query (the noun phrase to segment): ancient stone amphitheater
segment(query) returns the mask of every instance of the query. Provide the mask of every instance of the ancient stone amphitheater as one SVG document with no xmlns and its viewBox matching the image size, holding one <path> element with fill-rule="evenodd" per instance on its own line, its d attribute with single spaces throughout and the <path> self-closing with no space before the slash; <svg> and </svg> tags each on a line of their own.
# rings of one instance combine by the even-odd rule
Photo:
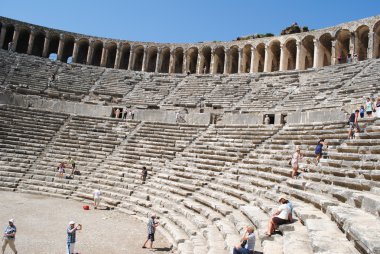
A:
<svg viewBox="0 0 380 254">
<path fill-rule="evenodd" d="M 363 103 L 363 97 L 379 96 L 380 90 L 380 15 L 306 33 L 250 40 L 214 43 L 178 44 L 144 43 L 100 38 L 51 29 L 0 17 L 0 168 L 0 190 L 32 193 L 82 201 L 90 199 L 94 187 L 102 190 L 105 203 L 110 207 L 140 218 L 154 211 L 161 216 L 162 230 L 176 253 L 226 253 L 238 242 L 246 224 L 255 224 L 260 247 L 264 253 L 340 253 L 380 253 L 380 119 L 372 118 L 359 119 L 363 130 L 357 139 L 347 139 L 347 113 Z M 293 203 L 296 222 L 280 227 L 282 235 L 264 236 L 271 210 L 278 206 L 277 199 L 282 194 L 288 195 Z M 300 167 L 309 170 L 296 179 L 290 178 L 290 169 L 287 162 L 297 144 L 306 155 Z M 69 156 L 75 159 L 81 175 L 69 180 L 57 177 L 55 170 L 60 161 L 66 161 Z M 319 165 L 308 163 L 314 155 L 314 148 L 319 138 L 324 138 L 330 143 Z M 113 118 L 115 109 L 127 107 L 134 111 L 134 120 L 129 114 L 126 120 Z M 149 169 L 149 177 L 145 184 L 141 183 L 140 174 L 143 165 Z M 270 124 L 262 124 L 265 114 L 270 118 Z M 48 59 L 54 53 L 58 60 Z"/>
</svg>

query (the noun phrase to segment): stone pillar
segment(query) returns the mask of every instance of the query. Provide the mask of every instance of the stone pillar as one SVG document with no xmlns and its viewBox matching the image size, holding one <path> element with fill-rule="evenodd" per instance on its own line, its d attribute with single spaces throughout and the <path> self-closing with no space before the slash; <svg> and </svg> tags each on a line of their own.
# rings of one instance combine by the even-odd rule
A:
<svg viewBox="0 0 380 254">
<path fill-rule="evenodd" d="M 229 57 L 230 50 L 228 48 L 225 52 L 225 58 L 224 65 L 224 69 L 223 73 L 226 74 L 228 73 L 228 69 Z"/>
<path fill-rule="evenodd" d="M 320 44 L 319 39 L 313 39 L 314 45 L 314 49 L 313 64 L 313 68 L 319 68 L 320 66 Z"/>
<path fill-rule="evenodd" d="M 270 66 L 269 66 L 271 63 L 269 55 L 269 46 L 267 45 L 265 45 L 265 52 L 264 67 L 264 72 L 268 72 L 270 70 Z"/>
<path fill-rule="evenodd" d="M 6 26 L 4 23 L 1 29 L 0 36 L 0 49 L 3 48 L 5 39 L 6 31 Z"/>
<path fill-rule="evenodd" d="M 209 72 L 210 74 L 214 74 L 214 61 L 215 49 L 212 49 L 211 52 L 210 68 Z"/>
<path fill-rule="evenodd" d="M 348 54 L 351 54 L 352 57 L 353 55 L 356 51 L 357 49 L 358 51 L 358 45 L 356 45 L 356 42 L 360 40 L 355 40 L 355 36 L 357 36 L 357 33 L 355 32 L 351 33 L 350 34 L 349 49 Z"/>
<path fill-rule="evenodd" d="M 144 48 L 143 59 L 142 64 L 142 68 L 141 72 L 142 71 L 144 72 L 146 69 L 147 59 L 148 55 L 147 48 L 146 46 L 142 47 Z"/>
<path fill-rule="evenodd" d="M 297 70 L 304 69 L 304 65 L 303 67 L 301 61 L 303 56 L 302 55 L 302 45 L 301 41 L 296 41 L 296 48 L 297 46 L 296 55 L 296 65 L 295 69 Z"/>
<path fill-rule="evenodd" d="M 243 54 L 243 50 L 240 48 L 238 48 L 238 57 L 239 55 L 238 64 L 238 73 L 242 73 L 242 64 Z"/>
<path fill-rule="evenodd" d="M 13 42 L 13 47 L 12 51 L 16 51 L 18 40 L 19 36 L 19 32 L 20 32 L 18 27 L 16 27 L 14 31 L 12 42 Z"/>
<path fill-rule="evenodd" d="M 73 50 L 72 63 L 76 63 L 77 62 L 77 58 L 79 46 L 79 39 L 75 39 L 74 44 Z"/>
<path fill-rule="evenodd" d="M 64 35 L 62 34 L 61 33 L 60 38 L 59 45 L 57 55 L 57 60 L 61 61 L 64 48 Z"/>
<path fill-rule="evenodd" d="M 182 64 L 183 73 L 186 74 L 188 70 L 187 63 L 187 51 L 183 53 L 183 66 Z"/>
<path fill-rule="evenodd" d="M 131 45 L 130 52 L 128 67 L 128 70 L 133 70 L 133 66 L 132 66 L 134 62 L 134 55 L 135 55 L 134 51 L 134 47 L 132 46 Z"/>
<path fill-rule="evenodd" d="M 105 67 L 107 62 L 108 54 L 108 50 L 107 46 L 109 45 L 104 45 L 102 49 L 102 53 L 100 66 L 103 67 Z"/>
<path fill-rule="evenodd" d="M 90 41 L 89 44 L 87 56 L 87 61 L 86 59 L 87 65 L 91 65 L 92 64 L 93 56 L 94 49 L 93 46 L 94 41 Z"/>
<path fill-rule="evenodd" d="M 155 73 L 158 73 L 161 69 L 161 62 L 162 64 L 161 58 L 162 50 L 160 47 L 157 52 L 156 64 L 155 69 Z"/>
<path fill-rule="evenodd" d="M 280 65 L 279 69 L 280 71 L 284 71 L 285 69 L 285 60 L 286 60 L 284 56 L 285 54 L 284 45 L 282 42 L 280 45 Z"/>
<path fill-rule="evenodd" d="M 169 74 L 174 72 L 174 69 L 173 71 L 174 67 L 173 65 L 174 63 L 174 51 L 171 51 L 170 54 L 169 68 L 168 72 Z"/>
<path fill-rule="evenodd" d="M 337 61 L 336 56 L 336 41 L 334 41 L 336 40 L 332 41 L 331 52 L 331 65 L 335 65 Z"/>
<path fill-rule="evenodd" d="M 201 60 L 201 55 L 198 51 L 197 63 L 196 70 L 197 70 L 197 74 L 201 74 L 202 73 Z"/>
<path fill-rule="evenodd" d="M 42 56 L 46 58 L 49 57 L 49 52 L 50 40 L 49 35 L 50 34 L 46 33 L 44 41 L 44 45 L 43 52 Z"/>
<path fill-rule="evenodd" d="M 28 55 L 32 54 L 32 51 L 35 37 L 36 33 L 36 31 L 35 30 L 31 30 L 31 32 L 29 38 L 28 45 L 27 54 L 30 54 Z"/>
<path fill-rule="evenodd" d="M 368 41 L 367 58 L 370 59 L 368 58 L 373 58 L 374 56 L 374 32 L 370 31 L 368 35 Z"/>
<path fill-rule="evenodd" d="M 121 51 L 122 47 L 122 44 L 120 43 L 118 44 L 117 45 L 116 54 L 115 58 L 115 62 L 114 67 L 115 69 L 119 69 L 120 67 L 121 56 L 122 50 Z"/>
<path fill-rule="evenodd" d="M 255 47 L 251 47 L 251 58 L 250 69 L 250 73 L 254 73 L 254 69 L 255 59 L 256 54 L 254 53 L 256 53 L 256 49 Z"/>
</svg>

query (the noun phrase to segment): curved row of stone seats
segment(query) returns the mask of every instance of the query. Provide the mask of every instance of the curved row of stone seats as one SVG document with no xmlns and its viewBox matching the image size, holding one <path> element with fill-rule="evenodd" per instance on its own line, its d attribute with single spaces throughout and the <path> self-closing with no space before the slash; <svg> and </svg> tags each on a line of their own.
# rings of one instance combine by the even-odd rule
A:
<svg viewBox="0 0 380 254">
<path fill-rule="evenodd" d="M 251 78 L 247 77 L 243 77 L 239 76 L 230 76 L 222 79 L 221 84 L 217 84 L 214 90 L 210 93 L 205 95 L 205 99 L 204 103 L 206 107 L 221 108 L 230 108 L 234 105 L 246 95 L 251 90 L 251 86 L 249 83 L 251 82 Z"/>
<path fill-rule="evenodd" d="M 5 84 L 6 78 L 11 70 L 11 67 L 16 59 L 15 57 L 10 57 L 9 53 L 7 51 L 0 49 L 0 88 L 5 88 Z"/>
<path fill-rule="evenodd" d="M 3 105 L 0 108 L 0 165 L 1 189 L 14 190 L 18 185 L 20 181 L 33 163 L 37 160 L 67 118 L 68 116 L 64 114 L 57 114 L 50 112 Z"/>
<path fill-rule="evenodd" d="M 335 95 L 338 92 L 357 75 L 365 69 L 369 62 L 367 61 L 360 61 L 362 62 L 327 67 L 319 69 L 313 72 L 300 73 L 300 84 L 298 88 L 282 102 L 280 107 L 276 107 L 279 109 L 310 108 L 314 109 L 319 107 L 322 108 L 334 108 L 342 106 L 343 102 L 348 102 L 345 98 L 337 99 Z"/>
<path fill-rule="evenodd" d="M 31 167 L 29 171 L 26 173 L 24 181 L 20 182 L 19 190 L 26 192 L 35 193 L 35 192 L 60 197 L 66 197 L 72 194 L 75 190 L 81 186 L 84 181 L 124 139 L 129 126 L 125 126 L 125 122 L 120 120 L 107 118 L 99 118 L 79 116 L 71 116 L 68 120 L 62 127 L 41 155 Z M 76 168 L 82 174 L 71 179 L 62 178 L 58 176 L 57 167 L 62 162 L 68 163 L 69 157 L 73 158 L 76 163 Z M 65 174 L 67 177 L 71 172 L 71 168 L 67 167 Z"/>
<path fill-rule="evenodd" d="M 235 105 L 235 109 L 240 110 L 243 112 L 259 112 L 270 109 L 274 107 L 290 94 L 291 94 L 294 89 L 299 86 L 299 80 L 298 73 L 278 73 L 276 74 L 265 74 L 257 75 L 251 84 L 252 90 L 248 93 Z"/>
<path fill-rule="evenodd" d="M 110 205 L 114 205 L 127 198 L 134 198 L 133 191 L 136 187 L 142 184 L 141 174 L 143 165 L 149 170 L 149 178 L 153 176 L 164 164 L 166 161 L 170 161 L 180 152 L 193 141 L 198 134 L 205 130 L 206 126 L 198 125 L 172 124 L 149 122 L 145 122 L 140 124 L 114 152 L 108 156 L 105 160 L 88 179 L 88 183 L 78 190 L 84 193 L 90 194 L 95 186 L 101 189 L 109 200 Z"/>
</svg>

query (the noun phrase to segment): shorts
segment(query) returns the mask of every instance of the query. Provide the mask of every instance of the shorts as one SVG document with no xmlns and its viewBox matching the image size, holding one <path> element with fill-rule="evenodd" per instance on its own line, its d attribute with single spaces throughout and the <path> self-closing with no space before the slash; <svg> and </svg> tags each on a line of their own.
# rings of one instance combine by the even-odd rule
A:
<svg viewBox="0 0 380 254">
<path fill-rule="evenodd" d="M 353 129 L 358 128 L 358 124 L 353 122 L 349 122 L 350 129 Z"/>
<path fill-rule="evenodd" d="M 280 225 L 288 223 L 290 221 L 282 219 L 278 217 L 274 217 L 273 220 L 274 223 L 279 226 Z"/>
<path fill-rule="evenodd" d="M 154 233 L 150 234 L 148 234 L 148 238 L 146 239 L 153 241 L 151 242 L 155 241 L 154 237 Z"/>
<path fill-rule="evenodd" d="M 322 155 L 322 150 L 319 150 L 315 151 L 315 154 L 318 155 Z"/>
<path fill-rule="evenodd" d="M 372 111 L 366 111 L 367 116 L 368 115 L 372 114 Z"/>
</svg>

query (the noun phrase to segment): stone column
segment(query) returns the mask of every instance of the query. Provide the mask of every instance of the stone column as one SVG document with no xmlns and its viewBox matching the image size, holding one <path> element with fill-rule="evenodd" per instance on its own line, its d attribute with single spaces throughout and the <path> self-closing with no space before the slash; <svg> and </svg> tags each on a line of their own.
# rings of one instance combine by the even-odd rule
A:
<svg viewBox="0 0 380 254">
<path fill-rule="evenodd" d="M 302 55 L 302 45 L 301 41 L 296 41 L 296 48 L 297 46 L 296 53 L 296 65 L 295 69 L 297 70 L 304 69 L 304 66 L 302 66 L 301 61 L 303 56 Z"/>
<path fill-rule="evenodd" d="M 197 63 L 196 70 L 197 70 L 197 74 L 201 74 L 202 73 L 201 60 L 201 55 L 198 51 Z"/>
<path fill-rule="evenodd" d="M 162 50 L 160 47 L 157 52 L 156 64 L 155 69 L 155 73 L 158 73 L 161 69 L 161 62 L 162 64 L 161 58 Z"/>
<path fill-rule="evenodd" d="M 16 51 L 18 40 L 19 36 L 19 32 L 20 32 L 18 27 L 16 27 L 14 31 L 12 42 L 13 42 L 13 47 L 12 51 Z"/>
<path fill-rule="evenodd" d="M 360 40 L 355 40 L 355 36 L 357 36 L 357 33 L 355 32 L 351 33 L 350 34 L 349 51 L 348 54 L 351 54 L 352 57 L 353 55 L 356 51 L 358 49 L 358 45 L 356 45 L 356 41 L 357 42 Z"/>
<path fill-rule="evenodd" d="M 135 56 L 134 50 L 134 46 L 131 46 L 130 51 L 129 61 L 128 66 L 128 70 L 133 70 L 133 66 L 132 66 L 134 62 L 134 54 Z"/>
<path fill-rule="evenodd" d="M 331 65 L 335 65 L 337 60 L 336 57 L 336 41 L 334 41 L 336 40 L 332 41 L 331 52 Z"/>
<path fill-rule="evenodd" d="M 368 35 L 368 41 L 367 58 L 370 59 L 368 58 L 373 58 L 374 56 L 374 32 L 370 31 Z"/>
<path fill-rule="evenodd" d="M 214 74 L 214 61 L 215 49 L 212 49 L 211 52 L 210 68 L 209 72 L 210 74 Z"/>
<path fill-rule="evenodd" d="M 89 41 L 88 53 L 87 54 L 87 60 L 86 58 L 87 65 L 91 65 L 92 64 L 93 56 L 94 49 L 93 46 L 94 41 Z"/>
<path fill-rule="evenodd" d="M 147 48 L 146 46 L 142 47 L 144 48 L 143 59 L 142 64 L 142 68 L 141 72 L 142 71 L 144 72 L 146 69 L 147 59 L 148 55 Z"/>
<path fill-rule="evenodd" d="M 224 68 L 224 74 L 227 74 L 228 73 L 228 69 L 229 57 L 230 49 L 228 49 L 225 51 L 225 55 Z"/>
<path fill-rule="evenodd" d="M 64 35 L 62 34 L 61 33 L 60 38 L 59 45 L 57 55 L 57 60 L 61 61 L 64 48 Z"/>
<path fill-rule="evenodd" d="M 243 50 L 240 48 L 238 48 L 238 58 L 239 56 L 238 63 L 238 73 L 242 73 L 242 64 L 243 54 Z"/>
<path fill-rule="evenodd" d="M 72 63 L 77 63 L 77 59 L 79 47 L 79 39 L 75 39 L 74 44 L 73 50 Z"/>
<path fill-rule="evenodd" d="M 104 45 L 102 49 L 102 53 L 100 66 L 103 67 L 105 67 L 107 62 L 108 54 L 108 50 L 107 46 L 109 45 Z"/>
<path fill-rule="evenodd" d="M 183 73 L 186 74 L 188 69 L 187 64 L 187 51 L 183 53 L 183 63 L 182 67 L 183 69 Z"/>
<path fill-rule="evenodd" d="M 314 45 L 314 49 L 313 64 L 313 68 L 319 68 L 320 66 L 320 44 L 319 39 L 313 39 Z"/>
<path fill-rule="evenodd" d="M 44 45 L 43 52 L 42 56 L 46 58 L 49 57 L 49 52 L 50 40 L 49 35 L 50 34 L 46 33 L 44 41 Z"/>
<path fill-rule="evenodd" d="M 282 42 L 280 45 L 280 65 L 279 69 L 280 71 L 284 71 L 285 69 L 285 60 L 286 60 L 284 56 L 285 54 L 284 49 L 284 45 Z"/>
<path fill-rule="evenodd" d="M 36 33 L 36 31 L 35 30 L 31 30 L 31 32 L 29 38 L 28 45 L 27 54 L 30 54 L 28 55 L 32 54 L 32 51 L 35 37 Z"/>
<path fill-rule="evenodd" d="M 121 68 L 120 67 L 121 56 L 122 50 L 121 52 L 122 46 L 122 44 L 121 43 L 117 44 L 117 46 L 115 60 L 114 68 L 117 69 Z"/>
<path fill-rule="evenodd" d="M 271 63 L 269 57 L 269 46 L 267 45 L 265 45 L 265 52 L 264 67 L 264 72 L 268 72 L 270 68 L 270 66 L 269 66 Z"/>
<path fill-rule="evenodd" d="M 256 53 L 255 55 L 256 51 L 256 48 L 252 46 L 251 49 L 251 56 L 250 69 L 250 73 L 254 73 L 254 69 L 255 59 Z"/>
<path fill-rule="evenodd" d="M 1 29 L 0 36 L 0 49 L 3 48 L 5 39 L 6 31 L 6 26 L 4 23 Z"/>
<path fill-rule="evenodd" d="M 174 51 L 171 51 L 170 54 L 169 68 L 168 72 L 169 74 L 174 72 L 174 69 L 173 71 L 174 67 L 173 65 L 174 63 Z"/>
</svg>

